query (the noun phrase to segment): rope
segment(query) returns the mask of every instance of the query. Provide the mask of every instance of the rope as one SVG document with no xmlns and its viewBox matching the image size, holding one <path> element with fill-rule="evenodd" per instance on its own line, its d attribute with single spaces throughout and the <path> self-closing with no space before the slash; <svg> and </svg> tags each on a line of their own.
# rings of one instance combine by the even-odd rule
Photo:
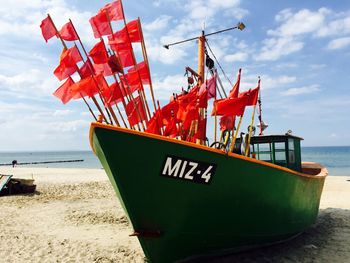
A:
<svg viewBox="0 0 350 263">
<path fill-rule="evenodd" d="M 207 40 L 207 39 L 205 40 L 207 45 L 209 49 L 209 50 L 214 58 L 217 64 L 221 70 L 223 74 L 226 79 L 230 84 L 232 87 L 233 85 L 232 83 L 225 73 L 222 67 L 217 59 L 210 46 Z"/>
</svg>

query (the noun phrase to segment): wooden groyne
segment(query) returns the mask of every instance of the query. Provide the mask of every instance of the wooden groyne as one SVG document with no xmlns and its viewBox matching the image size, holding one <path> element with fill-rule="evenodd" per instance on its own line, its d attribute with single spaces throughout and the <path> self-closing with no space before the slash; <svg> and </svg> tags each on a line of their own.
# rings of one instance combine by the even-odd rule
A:
<svg viewBox="0 0 350 263">
<path fill-rule="evenodd" d="M 58 163 L 76 162 L 81 162 L 85 160 L 81 159 L 77 159 L 75 160 L 66 160 L 50 161 L 34 162 L 24 162 L 22 163 L 18 162 L 15 164 L 16 166 L 19 165 L 24 165 L 41 164 Z M 12 163 L 4 163 L 0 164 L 0 166 L 11 166 L 14 164 Z"/>
</svg>

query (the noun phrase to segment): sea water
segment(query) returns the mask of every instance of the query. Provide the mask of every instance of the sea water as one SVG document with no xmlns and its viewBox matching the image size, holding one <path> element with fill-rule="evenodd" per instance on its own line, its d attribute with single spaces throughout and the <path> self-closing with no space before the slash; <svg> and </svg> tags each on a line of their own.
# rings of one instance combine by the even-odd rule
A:
<svg viewBox="0 0 350 263">
<path fill-rule="evenodd" d="M 55 161 L 84 160 L 81 162 L 69 162 L 51 163 L 39 164 L 23 165 L 23 167 L 35 166 L 36 167 L 63 168 L 88 168 L 101 169 L 102 167 L 97 157 L 90 151 L 61 151 L 57 152 L 51 151 L 53 152 L 0 152 L 0 164 L 10 164 L 13 160 L 17 160 L 18 163 L 45 162 Z M 342 147 L 302 147 L 302 160 L 321 163 L 323 165 L 328 169 L 330 175 L 350 176 L 350 146 L 346 146 Z M 0 167 L 0 174 L 1 172 L 1 165 Z"/>
<path fill-rule="evenodd" d="M 16 160 L 19 164 L 19 167 L 37 167 L 60 168 L 92 168 L 98 169 L 103 168 L 99 161 L 97 157 L 90 151 L 49 151 L 47 152 L 0 152 L 0 164 L 11 164 L 13 160 Z M 34 162 L 39 163 L 39 164 L 20 165 L 20 163 L 32 163 Z M 73 160 L 84 160 L 81 162 L 61 162 L 64 161 L 71 161 Z M 54 162 L 52 163 L 48 163 L 40 164 L 42 162 Z M 53 163 L 57 161 L 60 163 Z"/>
</svg>

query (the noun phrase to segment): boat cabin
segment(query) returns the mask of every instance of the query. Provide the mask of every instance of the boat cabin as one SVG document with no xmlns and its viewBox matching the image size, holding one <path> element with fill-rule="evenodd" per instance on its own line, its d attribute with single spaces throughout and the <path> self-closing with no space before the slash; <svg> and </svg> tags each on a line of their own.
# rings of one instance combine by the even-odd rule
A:
<svg viewBox="0 0 350 263">
<path fill-rule="evenodd" d="M 301 149 L 300 142 L 304 139 L 288 134 L 284 135 L 274 135 L 252 136 L 250 143 L 250 156 L 256 159 L 272 163 L 277 165 L 286 167 L 296 171 L 302 172 L 301 163 Z M 241 145 L 242 138 L 238 138 L 236 142 L 235 148 L 235 152 L 239 152 L 237 150 L 242 148 Z"/>
</svg>

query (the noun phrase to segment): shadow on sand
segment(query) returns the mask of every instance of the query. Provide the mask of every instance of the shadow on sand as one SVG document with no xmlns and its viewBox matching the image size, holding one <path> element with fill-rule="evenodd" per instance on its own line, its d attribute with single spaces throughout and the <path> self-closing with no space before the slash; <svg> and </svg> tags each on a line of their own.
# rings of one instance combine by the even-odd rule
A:
<svg viewBox="0 0 350 263">
<path fill-rule="evenodd" d="M 299 236 L 286 242 L 271 246 L 223 256 L 199 261 L 194 260 L 189 262 L 198 262 L 225 263 L 238 262 L 242 263 L 249 262 L 306 262 L 349 262 L 350 254 L 350 210 L 329 208 L 320 210 L 316 223 Z"/>
</svg>

